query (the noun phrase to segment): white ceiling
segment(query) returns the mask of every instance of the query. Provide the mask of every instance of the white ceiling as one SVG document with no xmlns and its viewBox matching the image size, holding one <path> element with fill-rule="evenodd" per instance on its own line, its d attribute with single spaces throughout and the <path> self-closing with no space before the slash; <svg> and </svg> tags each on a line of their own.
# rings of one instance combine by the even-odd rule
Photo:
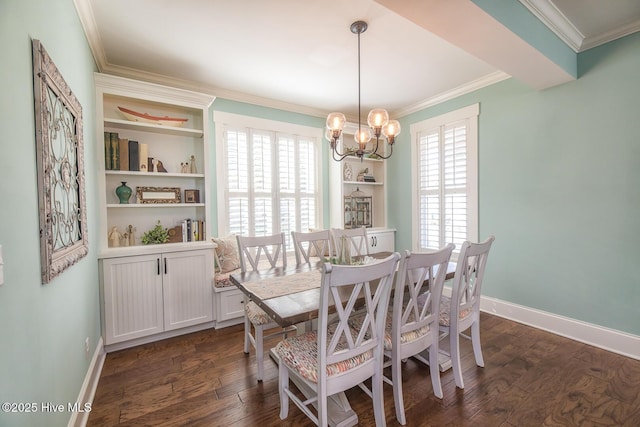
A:
<svg viewBox="0 0 640 427">
<path fill-rule="evenodd" d="M 343 111 L 351 117 L 357 116 L 357 36 L 348 30 L 352 21 L 365 20 L 370 28 L 361 36 L 362 108 L 365 112 L 374 107 L 387 108 L 391 113 L 402 114 L 441 98 L 451 92 L 462 93 L 515 74 L 508 66 L 476 50 L 460 48 L 443 38 L 441 32 L 429 31 L 406 12 L 393 12 L 381 4 L 385 0 L 180 0 L 74 0 L 100 71 L 140 79 L 202 91 L 216 96 L 322 116 L 330 111 Z M 520 0 L 576 52 L 640 30 L 640 0 Z M 475 18 L 468 23 L 461 22 L 461 28 L 472 26 L 477 22 Z M 452 4 L 470 3 L 468 0 L 447 0 Z M 448 3 L 437 0 L 438 7 L 448 8 Z M 405 5 L 410 9 L 412 0 L 404 0 Z"/>
</svg>

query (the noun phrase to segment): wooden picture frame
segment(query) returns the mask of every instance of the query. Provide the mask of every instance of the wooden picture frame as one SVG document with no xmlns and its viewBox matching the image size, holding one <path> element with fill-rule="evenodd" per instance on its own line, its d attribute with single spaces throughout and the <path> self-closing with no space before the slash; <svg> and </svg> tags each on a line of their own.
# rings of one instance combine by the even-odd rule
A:
<svg viewBox="0 0 640 427">
<path fill-rule="evenodd" d="M 84 149 L 82 107 L 39 40 L 33 39 L 32 43 L 37 175 L 40 233 L 41 273 L 42 283 L 46 284 L 88 254 L 84 160 Z"/>
<path fill-rule="evenodd" d="M 136 192 L 137 202 L 143 204 L 166 204 L 181 203 L 181 193 L 180 188 L 176 187 L 136 187 Z"/>
<path fill-rule="evenodd" d="M 184 192 L 184 199 L 185 203 L 200 203 L 200 201 L 199 190 L 195 189 L 185 189 Z"/>
</svg>

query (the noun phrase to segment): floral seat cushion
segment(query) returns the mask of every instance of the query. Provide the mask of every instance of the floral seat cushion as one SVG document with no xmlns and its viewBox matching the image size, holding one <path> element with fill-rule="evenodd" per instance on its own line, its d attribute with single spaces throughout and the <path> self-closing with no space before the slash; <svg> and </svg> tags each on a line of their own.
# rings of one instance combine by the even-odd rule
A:
<svg viewBox="0 0 640 427">
<path fill-rule="evenodd" d="M 275 347 L 275 351 L 279 357 L 280 361 L 299 373 L 302 377 L 311 382 L 317 383 L 318 379 L 318 355 L 317 346 L 318 336 L 316 331 L 311 331 L 306 333 L 288 338 L 282 341 Z M 365 363 L 373 358 L 373 351 L 368 351 L 357 356 L 343 361 L 339 363 L 331 364 L 326 367 L 328 377 L 338 375 Z M 335 324 L 329 327 L 329 334 L 328 341 L 330 341 L 332 336 L 335 331 Z M 346 341 L 342 339 L 337 349 L 347 349 Z"/>
<path fill-rule="evenodd" d="M 440 306 L 439 320 L 439 324 L 443 326 L 450 326 L 450 318 L 451 302 L 451 298 L 442 295 Z M 463 310 L 459 314 L 459 319 L 464 319 L 472 313 L 473 309 L 472 308 L 468 308 Z"/>
<path fill-rule="evenodd" d="M 257 325 L 264 325 L 275 322 L 270 318 L 268 314 L 262 310 L 259 306 L 252 301 L 249 301 L 245 306 L 245 310 L 247 317 L 252 324 Z"/>
<path fill-rule="evenodd" d="M 216 272 L 215 275 L 215 287 L 218 288 L 223 288 L 233 286 L 235 285 L 230 281 L 230 276 L 235 273 L 240 271 L 240 269 L 236 269 L 229 272 L 224 273 Z"/>
</svg>

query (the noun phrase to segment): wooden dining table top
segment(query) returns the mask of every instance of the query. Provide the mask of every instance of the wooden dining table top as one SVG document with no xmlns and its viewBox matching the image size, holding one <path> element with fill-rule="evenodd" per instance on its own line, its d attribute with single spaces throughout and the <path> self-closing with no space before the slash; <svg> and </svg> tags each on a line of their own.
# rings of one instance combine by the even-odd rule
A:
<svg viewBox="0 0 640 427">
<path fill-rule="evenodd" d="M 300 266 L 278 267 L 265 270 L 243 272 L 230 275 L 230 281 L 237 287 L 281 326 L 285 327 L 312 320 L 317 318 L 319 309 L 322 260 L 314 263 L 305 263 Z M 448 264 L 446 280 L 452 278 L 454 274 L 456 265 L 453 261 Z M 392 254 L 392 252 L 382 252 L 370 255 L 373 259 L 382 259 Z"/>
</svg>

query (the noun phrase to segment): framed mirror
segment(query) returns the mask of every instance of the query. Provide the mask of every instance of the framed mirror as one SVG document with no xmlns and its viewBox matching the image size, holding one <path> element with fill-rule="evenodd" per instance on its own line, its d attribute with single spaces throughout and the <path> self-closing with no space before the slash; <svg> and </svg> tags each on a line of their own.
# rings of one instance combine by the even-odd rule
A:
<svg viewBox="0 0 640 427">
<path fill-rule="evenodd" d="M 40 232 L 41 268 L 42 282 L 47 283 L 88 254 L 84 163 L 82 107 L 39 40 L 33 39 L 32 43 L 34 90 L 37 174 Z"/>
<path fill-rule="evenodd" d="M 145 204 L 156 204 L 177 203 L 181 203 L 181 193 L 180 188 L 176 187 L 136 187 L 136 196 L 138 203 Z"/>
</svg>

